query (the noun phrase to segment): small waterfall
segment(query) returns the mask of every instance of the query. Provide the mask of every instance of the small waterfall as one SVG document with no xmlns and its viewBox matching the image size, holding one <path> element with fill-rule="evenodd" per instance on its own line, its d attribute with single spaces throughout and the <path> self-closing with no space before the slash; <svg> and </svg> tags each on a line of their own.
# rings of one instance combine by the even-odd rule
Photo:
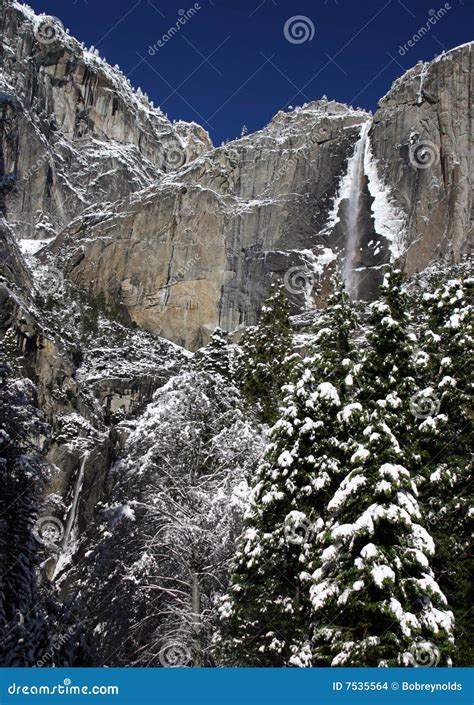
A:
<svg viewBox="0 0 474 705">
<path fill-rule="evenodd" d="M 347 204 L 347 226 L 345 256 L 343 270 L 343 276 L 347 292 L 352 299 L 357 298 L 358 278 L 354 263 L 357 253 L 357 249 L 360 241 L 359 224 L 359 217 L 361 208 L 362 180 L 364 173 L 364 159 L 367 137 L 371 122 L 367 121 L 362 127 L 359 139 L 356 145 L 354 153 L 350 161 L 348 169 L 348 174 L 350 186 Z"/>
<path fill-rule="evenodd" d="M 89 457 L 89 453 L 87 450 L 82 457 L 78 474 L 75 485 L 71 506 L 68 513 L 60 550 L 56 565 L 54 570 L 53 579 L 60 573 L 63 568 L 69 561 L 75 549 L 75 541 L 77 530 L 77 512 L 83 484 L 86 464 Z"/>
</svg>

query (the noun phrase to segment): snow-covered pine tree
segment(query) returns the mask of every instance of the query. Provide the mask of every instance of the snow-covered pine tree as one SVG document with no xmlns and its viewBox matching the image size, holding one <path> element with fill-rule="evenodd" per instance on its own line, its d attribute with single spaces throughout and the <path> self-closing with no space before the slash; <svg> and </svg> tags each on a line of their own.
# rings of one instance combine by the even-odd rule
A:
<svg viewBox="0 0 474 705">
<path fill-rule="evenodd" d="M 229 337 L 228 333 L 220 328 L 216 328 L 211 335 L 208 345 L 196 352 L 195 357 L 196 369 L 203 371 L 218 374 L 229 381 L 233 380 L 232 359 L 231 349 L 229 345 Z"/>
<path fill-rule="evenodd" d="M 322 453 L 317 459 L 313 453 L 317 439 L 325 440 L 327 445 L 334 445 L 331 423 L 340 406 L 337 390 L 329 383 L 316 384 L 310 368 L 303 364 L 298 368 L 299 378 L 295 384 L 287 386 L 280 419 L 273 428 L 265 459 L 259 467 L 250 507 L 246 515 L 245 527 L 233 563 L 230 589 L 221 606 L 222 630 L 217 648 L 220 660 L 230 665 L 241 666 L 273 666 L 300 665 L 308 659 L 309 630 L 309 608 L 308 593 L 300 578 L 301 571 L 312 562 L 312 543 L 313 533 L 324 504 L 331 477 L 339 471 L 333 447 L 327 457 Z"/>
<path fill-rule="evenodd" d="M 395 438 L 385 423 L 377 421 L 366 426 L 363 432 L 365 443 L 352 458 L 353 467 L 334 495 L 328 507 L 334 518 L 328 529 L 319 536 L 322 552 L 321 565 L 312 575 L 311 599 L 315 623 L 313 653 L 313 665 L 336 666 L 378 666 L 447 665 L 452 644 L 453 616 L 430 568 L 430 560 L 434 552 L 434 541 L 420 523 L 421 515 L 416 496 L 416 488 L 403 462 L 403 454 Z M 364 416 L 359 416 L 354 425 L 360 424 Z"/>
<path fill-rule="evenodd" d="M 94 549 L 85 563 L 88 628 L 95 631 L 103 661 L 106 665 L 169 666 L 212 666 L 213 662 L 210 648 L 216 615 L 215 600 L 226 589 L 229 561 L 234 551 L 236 537 L 241 531 L 244 500 L 248 492 L 247 478 L 264 450 L 259 436 L 243 416 L 237 390 L 219 375 L 193 371 L 176 376 L 157 392 L 126 443 L 124 458 L 116 469 L 117 483 L 110 504 L 102 511 L 98 528 L 93 529 Z"/>
<path fill-rule="evenodd" d="M 237 360 L 236 371 L 237 382 L 245 399 L 258 411 L 260 417 L 264 422 L 273 423 L 277 417 L 278 405 L 281 399 L 281 388 L 287 382 L 291 364 L 288 359 L 292 351 L 292 332 L 289 316 L 289 305 L 284 287 L 277 283 L 271 285 L 269 297 L 264 301 L 258 326 L 247 329 L 241 341 L 241 353 Z"/>
<path fill-rule="evenodd" d="M 416 340 L 414 334 L 409 332 L 410 316 L 408 303 L 402 287 L 402 273 L 397 270 L 391 270 L 386 273 L 380 289 L 380 299 L 370 305 L 369 331 L 367 336 L 368 348 L 364 357 L 360 373 L 358 399 L 368 411 L 376 411 L 389 424 L 391 431 L 395 433 L 399 441 L 410 436 L 409 429 L 412 416 L 410 409 L 410 401 L 416 389 L 413 365 L 413 356 Z"/>
<path fill-rule="evenodd" d="M 341 280 L 341 274 L 338 268 L 332 279 L 332 293 L 328 298 L 326 308 L 318 319 L 314 329 L 315 337 L 311 343 L 312 369 L 317 378 L 335 384 L 342 396 L 350 395 L 353 384 L 353 370 L 356 359 L 356 351 L 354 347 L 354 334 L 358 324 L 356 311 L 346 292 L 345 287 Z"/>
<path fill-rule="evenodd" d="M 18 338 L 13 327 L 10 327 L 5 333 L 1 341 L 1 350 L 5 358 L 6 363 L 10 366 L 10 375 L 19 376 L 21 367 L 21 363 L 23 360 L 18 342 Z"/>
<path fill-rule="evenodd" d="M 326 517 L 327 503 L 341 479 L 344 451 L 339 439 L 341 397 L 346 397 L 347 385 L 351 386 L 350 335 L 353 319 L 349 302 L 342 287 L 338 287 L 325 312 L 319 319 L 311 356 L 297 363 L 292 373 L 293 383 L 284 387 L 285 395 L 280 418 L 272 430 L 265 458 L 258 470 L 251 506 L 246 516 L 246 526 L 234 561 L 230 588 L 221 608 L 222 630 L 218 645 L 222 659 L 231 665 L 306 666 L 311 664 L 309 585 L 301 577 L 314 569 L 314 533 L 322 530 Z"/>
<path fill-rule="evenodd" d="M 413 399 L 412 410 L 417 429 L 416 443 L 419 456 L 418 486 L 425 519 L 436 544 L 436 553 L 433 563 L 435 575 L 455 615 L 455 641 L 454 664 L 459 665 L 471 665 L 473 656 L 471 635 L 474 625 L 472 606 L 474 596 L 472 578 L 473 567 L 472 550 L 473 513 L 472 508 L 472 469 L 471 454 L 474 444 L 472 418 L 473 278 L 462 274 L 423 296 L 428 318 L 421 351 L 417 355 L 425 383 Z"/>
<path fill-rule="evenodd" d="M 348 461 L 348 472 L 328 505 L 332 520 L 316 539 L 322 550 L 320 565 L 310 578 L 314 583 L 310 590 L 315 624 L 313 652 L 313 665 L 355 666 L 404 665 L 421 665 L 426 658 L 434 665 L 439 662 L 447 664 L 452 646 L 453 615 L 447 607 L 447 601 L 433 577 L 429 562 L 435 550 L 433 540 L 422 525 L 416 487 L 407 468 L 410 453 L 399 440 L 406 437 L 406 411 L 414 384 L 410 367 L 413 341 L 408 333 L 399 272 L 392 272 L 385 276 L 381 300 L 371 305 L 371 329 L 368 336 L 369 348 L 364 357 L 358 379 L 360 400 L 342 410 L 340 417 L 346 421 L 348 434 L 353 436 L 353 452 Z"/>
</svg>

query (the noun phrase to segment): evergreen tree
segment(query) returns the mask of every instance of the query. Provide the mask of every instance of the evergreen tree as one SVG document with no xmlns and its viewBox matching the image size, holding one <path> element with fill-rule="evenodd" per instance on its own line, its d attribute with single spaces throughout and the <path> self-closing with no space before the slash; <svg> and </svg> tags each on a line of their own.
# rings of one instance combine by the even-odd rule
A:
<svg viewBox="0 0 474 705">
<path fill-rule="evenodd" d="M 356 352 L 353 341 L 356 328 L 358 324 L 357 315 L 354 306 L 345 290 L 339 270 L 337 270 L 332 280 L 332 293 L 328 299 L 326 308 L 322 313 L 314 327 L 315 336 L 311 346 L 313 357 L 312 368 L 317 377 L 324 381 L 328 381 L 336 385 L 343 394 L 345 389 L 349 395 L 354 382 L 353 376 L 356 359 Z"/>
<path fill-rule="evenodd" d="M 414 377 L 413 360 L 416 338 L 409 330 L 410 316 L 407 298 L 402 289 L 402 275 L 400 271 L 392 270 L 385 275 L 380 291 L 380 299 L 370 305 L 369 332 L 367 338 L 368 348 L 364 357 L 358 382 L 359 392 L 359 400 L 367 409 L 381 417 L 388 423 L 392 431 L 397 434 L 398 440 L 408 439 L 409 426 L 412 416 L 410 409 L 410 401 L 416 389 L 416 383 Z"/>
<path fill-rule="evenodd" d="M 474 444 L 472 421 L 472 377 L 473 313 L 472 296 L 474 280 L 471 276 L 451 280 L 424 297 L 427 318 L 422 350 L 417 355 L 420 376 L 425 383 L 413 399 L 412 410 L 416 427 L 416 446 L 419 464 L 418 483 L 423 511 L 437 548 L 433 566 L 436 576 L 455 614 L 455 649 L 454 660 L 457 665 L 470 665 L 472 661 L 472 642 L 470 636 L 474 627 L 472 608 L 473 597 L 472 578 L 473 567 L 472 552 L 472 511 L 471 507 L 472 481 L 471 451 Z"/>
<path fill-rule="evenodd" d="M 207 346 L 201 349 L 196 353 L 195 358 L 196 368 L 201 371 L 218 374 L 229 381 L 233 380 L 232 361 L 232 352 L 230 346 L 228 333 L 220 328 L 216 328 L 213 332 Z"/>
<path fill-rule="evenodd" d="M 223 628 L 218 643 L 222 658 L 232 665 L 295 666 L 309 665 L 311 661 L 310 626 L 311 607 L 308 580 L 302 578 L 315 568 L 313 535 L 325 525 L 327 503 L 341 479 L 345 449 L 341 440 L 341 398 L 347 397 L 351 385 L 350 334 L 353 318 L 348 300 L 342 288 L 338 288 L 319 321 L 311 356 L 295 364 L 292 376 L 294 382 L 284 387 L 285 396 L 280 418 L 273 428 L 265 458 L 258 470 L 252 503 L 234 562 L 230 590 L 222 605 Z"/>
<path fill-rule="evenodd" d="M 10 369 L 10 376 L 19 376 L 21 368 L 21 363 L 23 360 L 18 342 L 18 338 L 13 327 L 10 327 L 5 333 L 1 341 L 0 346 L 4 358 Z"/>
<path fill-rule="evenodd" d="M 429 562 L 434 552 L 434 541 L 420 523 L 421 515 L 416 496 L 416 488 L 403 462 L 403 454 L 396 439 L 384 422 L 375 422 L 365 427 L 362 435 L 367 441 L 352 458 L 353 468 L 342 483 L 327 507 L 334 518 L 328 529 L 319 536 L 322 563 L 312 576 L 311 598 L 315 622 L 313 654 L 313 665 L 336 666 L 374 666 L 449 665 L 452 640 L 453 618 L 445 597 L 433 577 Z M 357 419 L 354 429 L 364 420 L 362 416 Z"/>
<path fill-rule="evenodd" d="M 287 382 L 291 364 L 288 359 L 292 349 L 292 331 L 289 316 L 289 306 L 284 287 L 278 284 L 273 284 L 269 296 L 263 306 L 258 326 L 247 329 L 241 341 L 241 353 L 237 361 L 236 378 L 245 399 L 256 408 L 262 420 L 270 424 L 276 420 L 279 403 L 281 399 L 281 388 Z"/>
<path fill-rule="evenodd" d="M 311 369 L 301 365 L 298 383 L 287 386 L 282 417 L 274 426 L 265 458 L 258 470 L 250 508 L 233 565 L 230 590 L 221 607 L 223 627 L 218 647 L 220 658 L 232 665 L 282 666 L 306 660 L 309 638 L 308 623 L 309 609 L 308 594 L 300 579 L 302 569 L 312 561 L 312 542 L 314 527 L 318 525 L 332 478 L 340 470 L 335 459 L 337 442 L 333 438 L 333 425 L 340 403 L 336 388 L 328 382 L 316 385 Z M 314 450 L 319 442 L 327 449 L 315 457 Z"/>
<path fill-rule="evenodd" d="M 365 666 L 416 664 L 421 652 L 428 651 L 428 658 L 448 662 L 452 639 L 453 619 L 444 595 L 433 578 L 429 562 L 434 552 L 433 540 L 420 523 L 421 514 L 416 497 L 417 490 L 407 467 L 411 457 L 407 427 L 410 397 L 415 385 L 410 362 L 413 354 L 413 337 L 408 332 L 408 318 L 399 272 L 390 272 L 384 279 L 381 300 L 371 305 L 369 348 L 363 358 L 358 379 L 360 387 L 356 413 L 349 416 L 349 441 L 346 451 L 352 446 L 353 453 L 347 459 L 347 475 L 327 506 L 332 518 L 327 529 L 319 534 L 318 541 L 322 550 L 321 563 L 312 576 L 311 596 L 316 626 L 314 636 L 314 665 Z"/>
</svg>

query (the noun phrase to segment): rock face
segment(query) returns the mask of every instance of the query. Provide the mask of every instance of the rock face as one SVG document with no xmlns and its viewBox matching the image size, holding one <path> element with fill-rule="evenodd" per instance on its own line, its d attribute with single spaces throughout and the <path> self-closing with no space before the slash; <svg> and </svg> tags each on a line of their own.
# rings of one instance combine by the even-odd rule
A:
<svg viewBox="0 0 474 705">
<path fill-rule="evenodd" d="M 285 281 L 295 312 L 323 303 L 328 289 L 328 277 L 338 258 L 355 281 L 354 296 L 373 298 L 388 261 L 401 260 L 409 273 L 426 266 L 434 257 L 461 254 L 469 242 L 472 195 L 470 152 L 472 147 L 471 118 L 472 44 L 460 47 L 426 64 L 419 64 L 397 81 L 381 102 L 375 116 L 335 102 L 318 101 L 276 116 L 264 130 L 214 149 L 206 132 L 196 124 L 172 123 L 139 92 L 134 92 L 124 75 L 65 33 L 57 23 L 9 0 L 4 13 L 5 47 L 1 87 L 8 128 L 4 143 L 7 218 L 18 239 L 35 238 L 50 241 L 37 257 L 59 269 L 74 284 L 104 297 L 105 305 L 139 326 L 193 350 L 204 344 L 217 324 L 230 332 L 256 322 L 271 279 Z"/>
<path fill-rule="evenodd" d="M 0 277 L 2 277 L 7 281 L 21 289 L 29 290 L 32 285 L 31 274 L 27 268 L 13 234 L 5 219 L 1 216 L 0 221 Z"/>
<path fill-rule="evenodd" d="M 172 122 L 93 51 L 87 51 L 50 18 L 36 16 L 30 9 L 11 0 L 3 0 L 1 17 L 3 39 L 0 58 L 0 346 L 19 366 L 12 374 L 30 378 L 36 385 L 39 403 L 52 430 L 46 444 L 51 473 L 44 500 L 43 515 L 57 517 L 67 530 L 61 568 L 75 552 L 75 541 L 96 514 L 99 502 L 107 501 L 115 463 L 146 405 L 167 381 L 192 365 L 190 351 L 204 344 L 217 324 L 230 332 L 256 322 L 271 279 L 283 279 L 302 333 L 295 340 L 297 349 L 304 351 L 306 330 L 329 291 L 329 275 L 338 262 L 355 297 L 373 298 L 388 261 L 400 260 L 410 273 L 445 255 L 457 257 L 467 248 L 471 231 L 472 171 L 471 45 L 457 48 L 427 64 L 418 65 L 399 80 L 382 100 L 375 115 L 324 99 L 276 116 L 265 129 L 216 149 L 200 125 Z M 44 569 L 50 577 L 59 573 L 56 555 Z"/>
<path fill-rule="evenodd" d="M 52 237 L 89 204 L 115 201 L 154 182 L 160 175 L 212 146 L 206 131 L 194 124 L 178 123 L 174 125 L 139 92 L 135 92 L 118 68 L 112 68 L 93 51 L 88 51 L 69 35 L 51 18 L 36 15 L 24 5 L 5 0 L 1 20 L 3 24 L 3 67 L 0 86 L 4 102 L 9 101 L 8 127 L 4 148 L 6 172 L 15 177 L 15 186 L 8 197 L 8 216 L 20 237 Z"/>
<path fill-rule="evenodd" d="M 433 259 L 452 252 L 456 258 L 468 247 L 472 233 L 473 135 L 472 131 L 473 91 L 473 42 L 452 50 L 428 63 L 420 63 L 398 80 L 386 96 L 382 98 L 373 120 L 371 140 L 380 175 L 390 190 L 392 201 L 406 215 L 405 248 L 404 259 L 408 273 L 423 269 Z"/>
<path fill-rule="evenodd" d="M 92 209 L 69 225 L 49 249 L 69 277 L 77 283 L 89 281 L 97 292 L 104 292 L 108 303 L 120 301 L 130 318 L 139 325 L 193 349 L 204 343 L 209 332 L 217 325 L 229 330 L 255 323 L 271 277 L 275 275 L 283 278 L 288 270 L 307 272 L 309 291 L 313 283 L 308 280 L 323 272 L 323 264 L 336 258 L 321 232 L 362 123 L 369 116 L 337 104 L 315 103 L 289 114 L 280 114 L 261 132 L 205 154 L 154 186 L 116 204 L 98 216 Z M 302 303 L 304 288 L 294 289 L 295 304 Z"/>
</svg>

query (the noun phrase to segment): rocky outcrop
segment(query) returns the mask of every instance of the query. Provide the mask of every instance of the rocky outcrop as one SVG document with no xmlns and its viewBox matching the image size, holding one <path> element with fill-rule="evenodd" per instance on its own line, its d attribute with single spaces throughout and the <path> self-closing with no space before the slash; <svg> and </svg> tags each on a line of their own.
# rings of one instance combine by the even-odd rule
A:
<svg viewBox="0 0 474 705">
<path fill-rule="evenodd" d="M 0 216 L 0 282 L 2 278 L 7 282 L 25 291 L 31 289 L 32 285 L 32 281 L 31 274 L 26 266 L 14 236 L 8 224 L 3 217 Z"/>
<path fill-rule="evenodd" d="M 158 184 L 115 205 L 97 217 L 91 210 L 71 224 L 48 249 L 74 282 L 87 282 L 105 295 L 108 303 L 120 301 L 125 314 L 139 325 L 192 349 L 205 343 L 210 332 L 217 324 L 228 330 L 255 323 L 271 277 L 284 277 L 289 270 L 306 274 L 308 281 L 289 287 L 295 306 L 301 306 L 327 264 L 337 256 L 330 250 L 324 228 L 332 202 L 363 123 L 369 116 L 339 104 L 322 101 L 307 105 L 290 113 L 281 113 L 261 132 L 205 154 Z"/>
<path fill-rule="evenodd" d="M 212 146 L 207 132 L 193 123 L 172 123 L 140 91 L 136 92 L 118 68 L 113 68 L 100 58 L 95 50 L 87 50 L 66 32 L 58 21 L 46 16 L 37 16 L 28 7 L 9 0 L 4 0 L 1 16 L 3 40 L 3 64 L 0 76 L 0 91 L 10 103 L 8 129 L 4 141 L 6 171 L 16 179 L 15 187 L 8 195 L 8 218 L 20 237 L 53 237 L 88 205 L 115 201 L 145 187 Z"/>
<path fill-rule="evenodd" d="M 427 63 L 420 63 L 394 83 L 393 87 L 381 100 L 373 121 L 370 137 L 380 176 L 390 192 L 392 203 L 403 211 L 406 218 L 404 236 L 405 251 L 403 257 L 408 274 L 423 269 L 434 259 L 452 253 L 457 258 L 469 245 L 472 233 L 473 141 L 472 125 L 473 113 L 473 42 L 452 50 Z"/>
<path fill-rule="evenodd" d="M 193 350 L 206 342 L 216 325 L 232 332 L 256 322 L 271 279 L 284 280 L 295 312 L 324 304 L 330 273 L 339 258 L 344 271 L 356 272 L 355 297 L 373 298 L 389 261 L 400 260 L 409 273 L 426 266 L 435 257 L 463 253 L 471 233 L 472 173 L 469 161 L 472 147 L 471 118 L 472 45 L 462 46 L 405 73 L 381 101 L 375 116 L 325 99 L 277 115 L 265 129 L 214 150 L 206 132 L 196 124 L 172 123 L 139 92 L 135 92 L 120 71 L 74 40 L 52 18 L 40 17 L 14 1 L 6 4 L 4 71 L 1 83 L 10 126 L 3 150 L 8 178 L 16 184 L 7 194 L 7 215 L 17 237 L 38 238 L 49 242 L 38 256 L 45 266 L 58 267 L 72 283 L 103 297 L 107 306 L 123 319 Z"/>
<path fill-rule="evenodd" d="M 351 162 L 364 123 L 371 117 L 342 105 L 320 101 L 288 113 L 279 113 L 266 129 L 205 154 L 152 187 L 120 203 L 96 220 L 78 219 L 50 246 L 70 278 L 78 282 L 88 282 L 111 302 L 120 301 L 124 314 L 139 325 L 193 349 L 203 344 L 216 324 L 229 330 L 255 323 L 271 277 L 280 277 L 286 283 L 295 310 L 324 302 L 328 270 L 338 256 L 345 258 L 347 244 Z M 426 266 L 435 257 L 461 253 L 469 241 L 472 175 L 469 166 L 472 135 L 469 129 L 471 66 L 471 48 L 469 44 L 408 72 L 383 99 L 368 129 L 362 154 L 363 164 L 359 185 L 358 240 L 351 267 L 358 272 L 358 296 L 373 298 L 387 262 L 400 259 L 409 273 Z"/>
</svg>

